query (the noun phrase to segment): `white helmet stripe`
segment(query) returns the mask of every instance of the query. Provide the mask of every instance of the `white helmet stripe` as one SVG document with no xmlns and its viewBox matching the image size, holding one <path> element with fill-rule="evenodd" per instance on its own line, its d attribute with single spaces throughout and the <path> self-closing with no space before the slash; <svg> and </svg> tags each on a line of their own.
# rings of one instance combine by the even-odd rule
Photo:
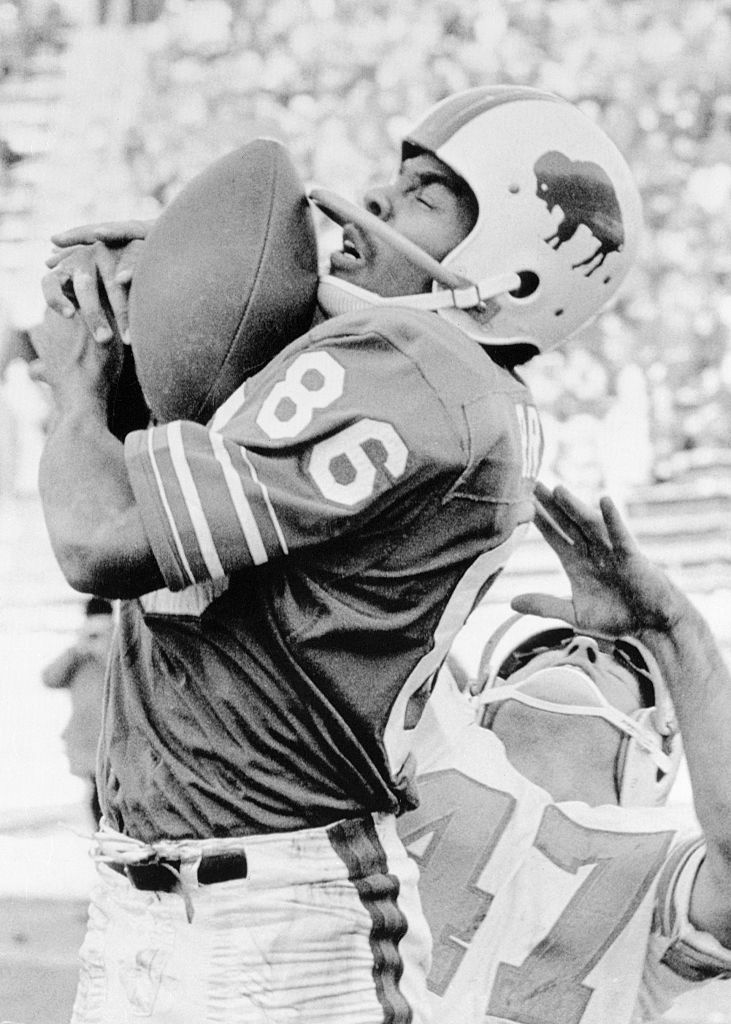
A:
<svg viewBox="0 0 731 1024">
<path fill-rule="evenodd" d="M 444 99 L 428 112 L 421 122 L 404 139 L 404 147 L 412 146 L 436 152 L 458 131 L 476 117 L 500 105 L 523 100 L 544 100 L 562 103 L 568 102 L 556 95 L 542 90 L 517 86 L 495 86 L 488 90 L 478 87 Z"/>
</svg>

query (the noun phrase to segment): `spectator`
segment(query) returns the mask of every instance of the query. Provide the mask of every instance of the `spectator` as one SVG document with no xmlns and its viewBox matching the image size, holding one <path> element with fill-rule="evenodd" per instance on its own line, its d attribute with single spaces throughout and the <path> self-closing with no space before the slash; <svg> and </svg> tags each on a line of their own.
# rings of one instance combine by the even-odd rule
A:
<svg viewBox="0 0 731 1024">
<path fill-rule="evenodd" d="M 42 678 L 45 685 L 53 689 L 68 689 L 71 706 L 70 717 L 61 735 L 71 773 L 85 781 L 88 789 L 88 804 L 92 822 L 97 828 L 101 815 L 95 778 L 97 750 L 99 741 L 104 683 L 111 645 L 113 626 L 113 610 L 111 602 L 93 596 L 85 604 L 84 619 L 74 643 L 43 669 Z"/>
</svg>

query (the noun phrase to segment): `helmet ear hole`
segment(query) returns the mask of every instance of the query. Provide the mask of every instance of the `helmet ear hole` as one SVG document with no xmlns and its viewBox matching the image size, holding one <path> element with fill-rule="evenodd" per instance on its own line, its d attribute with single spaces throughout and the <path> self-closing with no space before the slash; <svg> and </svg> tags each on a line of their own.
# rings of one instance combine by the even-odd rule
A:
<svg viewBox="0 0 731 1024">
<path fill-rule="evenodd" d="M 540 278 L 535 272 L 528 270 L 524 270 L 517 273 L 520 280 L 520 287 L 509 292 L 512 297 L 518 299 L 524 299 L 529 297 L 535 293 L 540 285 Z"/>
</svg>

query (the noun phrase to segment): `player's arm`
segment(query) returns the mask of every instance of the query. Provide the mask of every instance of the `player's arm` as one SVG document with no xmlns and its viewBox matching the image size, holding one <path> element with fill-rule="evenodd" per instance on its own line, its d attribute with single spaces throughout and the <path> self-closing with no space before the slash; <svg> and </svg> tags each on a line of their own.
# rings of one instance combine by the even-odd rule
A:
<svg viewBox="0 0 731 1024">
<path fill-rule="evenodd" d="M 710 933 L 726 947 L 731 949 L 731 782 L 728 767 L 731 763 L 731 679 L 720 651 L 704 618 L 663 572 L 642 554 L 610 499 L 601 499 L 601 516 L 583 505 L 561 487 L 552 492 L 538 485 L 536 524 L 561 561 L 571 582 L 572 599 L 565 600 L 539 595 L 523 595 L 512 602 L 517 611 L 562 617 L 577 626 L 614 635 L 635 634 L 644 642 L 658 661 L 674 705 L 682 735 L 693 791 L 696 813 L 705 835 L 706 853 L 696 875 L 689 902 L 689 919 L 696 929 Z"/>
<path fill-rule="evenodd" d="M 690 897 L 689 918 L 694 926 L 715 936 L 727 949 L 731 949 L 731 780 L 728 767 L 731 763 L 731 678 L 708 624 L 692 603 L 676 591 L 673 623 L 670 628 L 647 627 L 638 632 L 639 637 L 655 655 L 668 686 L 677 715 L 692 786 L 696 814 L 704 832 L 706 847 L 705 857 L 698 870 Z"/>
<path fill-rule="evenodd" d="M 431 421 L 443 440 L 440 453 L 454 475 L 462 470 L 464 455 L 461 433 L 410 358 L 393 349 L 380 334 L 329 337 L 327 324 L 290 346 L 230 397 L 207 425 L 179 420 L 127 435 L 123 450 L 102 426 L 107 402 L 88 381 L 78 383 L 84 400 L 64 403 L 67 409 L 44 457 L 43 498 L 54 528 L 53 541 L 68 577 L 83 590 L 113 597 L 145 593 L 162 582 L 173 591 L 215 580 L 339 539 L 373 522 L 416 487 L 428 506 L 432 474 L 446 472 L 422 442 L 422 422 Z M 83 332 L 79 341 L 92 368 L 105 349 Z M 70 476 L 58 469 L 58 458 L 73 461 L 82 429 L 85 466 L 69 466 Z M 74 489 L 94 490 L 93 508 L 73 510 Z M 85 376 L 77 369 L 68 379 Z"/>
<path fill-rule="evenodd" d="M 465 456 L 458 431 L 412 361 L 379 338 L 362 331 L 331 337 L 330 321 L 287 348 L 229 398 L 206 426 L 188 422 L 169 423 L 127 436 L 125 447 L 130 479 L 144 518 L 144 525 L 168 588 L 175 590 L 265 564 L 303 550 L 336 543 L 355 531 L 367 531 L 372 523 L 418 491 L 426 507 L 431 499 L 430 480 L 445 469 L 423 445 L 423 423 L 431 419 L 443 442 L 440 454 L 456 475 Z"/>
<path fill-rule="evenodd" d="M 147 592 L 162 586 L 162 579 L 143 526 L 126 469 L 123 446 L 107 429 L 107 405 L 121 365 L 121 344 L 113 340 L 102 345 L 95 342 L 78 316 L 66 321 L 48 309 L 43 326 L 34 338 L 55 400 L 55 413 L 41 461 L 39 480 L 41 500 L 52 546 L 63 572 L 71 586 L 83 592 L 119 598 Z"/>
<path fill-rule="evenodd" d="M 108 400 L 118 375 L 122 345 L 116 339 L 102 345 L 94 341 L 79 316 L 66 320 L 49 309 L 37 343 L 56 402 L 57 414 L 43 454 L 40 477 L 41 495 L 52 544 L 66 578 L 77 589 L 110 597 L 139 596 L 164 584 L 175 591 L 287 556 L 291 550 L 328 540 L 368 515 L 372 503 L 404 473 L 409 451 L 390 422 L 363 418 L 364 400 L 342 401 L 346 369 L 330 352 L 305 350 L 279 357 L 232 396 L 209 426 L 180 420 L 128 435 L 123 446 L 107 429 Z M 351 353 L 350 369 L 356 392 L 369 389 L 362 356 L 354 365 Z M 340 484 L 331 470 L 333 461 L 359 467 L 355 477 Z M 364 449 L 371 439 L 384 451 L 388 468 L 374 466 Z M 378 395 L 387 408 L 395 397 Z"/>
</svg>

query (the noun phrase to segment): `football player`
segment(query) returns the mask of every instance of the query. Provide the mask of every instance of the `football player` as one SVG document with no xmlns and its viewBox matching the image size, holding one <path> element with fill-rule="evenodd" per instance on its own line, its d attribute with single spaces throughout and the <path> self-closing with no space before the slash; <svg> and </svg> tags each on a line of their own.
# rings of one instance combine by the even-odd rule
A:
<svg viewBox="0 0 731 1024">
<path fill-rule="evenodd" d="M 727 854 L 731 799 L 725 768 L 731 755 L 731 680 L 704 621 L 686 598 L 638 550 L 610 501 L 603 502 L 604 522 L 560 489 L 553 494 L 539 487 L 538 527 L 562 559 L 573 588 L 571 603 L 528 594 L 512 603 L 523 611 L 502 624 L 488 640 L 468 703 L 458 665 L 443 673 L 416 733 L 421 806 L 400 820 L 399 832 L 421 868 L 421 900 L 434 937 L 434 958 L 429 981 L 437 1019 L 447 1022 L 474 1020 L 531 1024 L 626 1024 L 657 1019 L 677 996 L 700 980 L 731 976 L 731 863 Z M 664 806 L 681 758 L 680 722 L 700 825 L 682 808 Z"/>
<path fill-rule="evenodd" d="M 316 201 L 343 225 L 343 244 L 320 287 L 321 322 L 246 381 L 205 424 L 177 421 L 130 433 L 123 446 L 106 428 L 107 403 L 120 359 L 116 340 L 98 344 L 86 327 L 90 275 L 84 247 L 73 247 L 45 283 L 50 303 L 66 313 L 63 285 L 73 282 L 82 314 L 56 320 L 40 353 L 60 410 L 43 457 L 40 490 L 53 546 L 73 587 L 124 599 L 108 682 L 98 775 L 104 823 L 98 837 L 100 885 L 94 895 L 73 1024 L 114 1024 L 134 1013 L 159 1022 L 423 1022 L 430 1016 L 425 978 L 431 944 L 415 888 L 417 872 L 397 836 L 394 816 L 410 803 L 409 756 L 414 728 L 452 638 L 501 568 L 532 515 L 531 495 L 541 456 L 541 431 L 532 397 L 511 367 L 518 360 L 561 341 L 595 314 L 617 288 L 634 257 L 640 218 L 638 195 L 625 161 L 602 131 L 576 107 L 550 94 L 528 89 L 486 88 L 455 95 L 430 111 L 406 138 L 396 179 L 367 193 L 363 211 L 325 191 Z M 214 266 L 200 280 L 216 295 Z"/>
</svg>

